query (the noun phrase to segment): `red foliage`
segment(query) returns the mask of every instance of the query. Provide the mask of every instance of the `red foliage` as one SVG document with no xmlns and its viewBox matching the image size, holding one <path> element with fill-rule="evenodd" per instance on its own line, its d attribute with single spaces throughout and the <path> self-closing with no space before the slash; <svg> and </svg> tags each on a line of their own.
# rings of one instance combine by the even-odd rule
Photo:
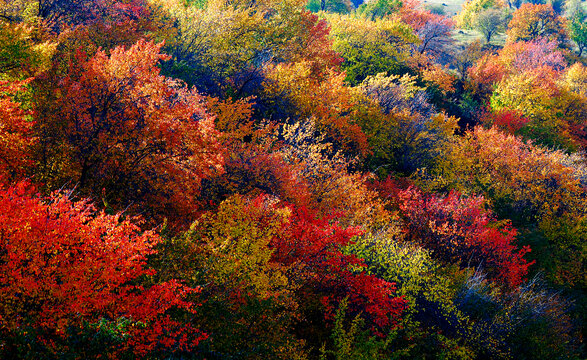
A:
<svg viewBox="0 0 587 360">
<path fill-rule="evenodd" d="M 483 207 L 485 200 L 482 196 L 466 197 L 452 190 L 447 196 L 426 195 L 413 186 L 402 190 L 394 180 L 388 180 L 377 185 L 382 193 L 396 201 L 406 221 L 406 232 L 409 238 L 434 251 L 435 256 L 450 262 L 456 262 L 464 266 L 482 266 L 497 280 L 506 284 L 513 288 L 519 285 L 524 279 L 532 262 L 528 264 L 522 256 L 531 250 L 528 245 L 518 250 L 515 244 L 517 230 L 508 222 L 497 223 L 494 215 Z"/>
<path fill-rule="evenodd" d="M 32 130 L 33 122 L 26 120 L 30 113 L 22 109 L 20 104 L 11 99 L 17 92 L 21 91 L 26 82 L 12 82 L 0 81 L 0 176 L 11 177 L 15 177 L 23 174 L 27 168 L 33 164 L 30 160 L 30 146 L 34 143 L 35 139 L 32 135 Z"/>
<path fill-rule="evenodd" d="M 349 296 L 349 310 L 355 313 L 362 313 L 365 318 L 377 327 L 381 328 L 394 324 L 399 318 L 405 307 L 405 302 L 402 298 L 393 296 L 395 285 L 363 272 L 365 265 L 362 260 L 353 255 L 344 254 L 342 248 L 351 243 L 353 237 L 362 234 L 358 228 L 342 228 L 331 218 L 318 219 L 308 209 L 302 208 L 294 211 L 282 235 L 275 238 L 272 244 L 274 248 L 273 260 L 285 266 L 289 266 L 296 281 L 304 283 L 304 291 L 311 291 L 306 296 L 315 297 L 319 296 L 326 311 L 326 319 L 333 319 L 337 305 L 345 297 Z"/>
<path fill-rule="evenodd" d="M 489 112 L 483 117 L 482 122 L 485 124 L 495 126 L 506 132 L 510 134 L 514 134 L 526 125 L 530 120 L 524 116 L 520 111 L 514 110 L 503 110 L 496 113 Z"/>
<path fill-rule="evenodd" d="M 402 1 L 402 6 L 399 13 L 401 20 L 412 27 L 416 32 L 422 28 L 428 23 L 432 21 L 438 21 L 444 17 L 441 15 L 433 14 L 428 10 L 422 9 L 420 1 L 412 0 Z"/>
<path fill-rule="evenodd" d="M 162 239 L 151 231 L 143 232 L 129 219 L 122 220 L 121 215 L 98 214 L 87 201 L 73 202 L 64 194 L 56 194 L 45 200 L 36 195 L 32 187 L 22 182 L 10 187 L 0 185 L 0 331 L 16 331 L 24 326 L 31 326 L 39 330 L 40 341 L 49 344 L 62 336 L 69 326 L 81 326 L 83 322 L 96 322 L 103 318 L 113 320 L 124 317 L 146 325 L 134 326 L 128 330 L 129 339 L 125 346 L 141 357 L 155 348 L 167 348 L 190 349 L 207 335 L 189 326 L 173 320 L 166 314 L 173 307 L 194 313 L 194 305 L 184 300 L 185 296 L 198 290 L 186 287 L 173 280 L 146 288 L 135 282 L 142 277 L 155 274 L 146 265 L 146 257 L 155 252 L 153 248 Z"/>
<path fill-rule="evenodd" d="M 299 54 L 303 57 L 299 59 L 293 59 L 293 62 L 303 60 L 313 61 L 312 70 L 313 74 L 319 75 L 324 73 L 327 69 L 339 67 L 343 60 L 341 56 L 332 49 L 332 41 L 329 37 L 330 29 L 326 20 L 320 20 L 318 16 L 308 11 L 304 11 L 301 15 L 301 22 L 297 25 L 301 27 L 297 33 L 302 35 L 297 37 L 298 41 L 293 41 L 293 54 Z M 294 48 L 299 47 L 299 49 Z"/>
</svg>

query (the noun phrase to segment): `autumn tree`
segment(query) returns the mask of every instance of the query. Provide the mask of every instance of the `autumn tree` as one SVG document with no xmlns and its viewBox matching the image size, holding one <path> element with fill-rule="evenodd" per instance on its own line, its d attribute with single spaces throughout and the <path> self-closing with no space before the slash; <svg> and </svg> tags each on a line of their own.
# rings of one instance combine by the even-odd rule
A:
<svg viewBox="0 0 587 360">
<path fill-rule="evenodd" d="M 538 39 L 540 40 L 526 42 L 520 41 L 513 43 L 506 44 L 499 52 L 499 57 L 498 61 L 502 63 L 506 68 L 509 75 L 515 75 L 522 71 L 528 71 L 537 70 L 540 68 L 547 68 L 557 73 L 567 67 L 567 63 L 561 51 L 559 50 L 555 41 L 549 41 L 545 39 Z"/>
<path fill-rule="evenodd" d="M 560 82 L 562 86 L 580 96 L 587 97 L 587 67 L 580 63 L 576 63 L 568 68 Z"/>
<path fill-rule="evenodd" d="M 466 46 L 461 49 L 457 50 L 453 57 L 452 64 L 456 69 L 459 76 L 462 80 L 468 80 L 469 74 L 469 69 L 476 65 L 480 59 L 485 55 L 482 49 L 482 45 L 480 41 L 475 41 L 470 44 Z"/>
<path fill-rule="evenodd" d="M 61 43 L 58 49 L 59 55 L 55 57 L 54 62 L 63 62 L 62 67 L 67 67 L 67 61 L 72 57 L 75 51 L 82 48 L 93 54 L 99 47 L 108 50 L 121 45 L 129 46 L 144 38 L 149 38 L 156 29 L 164 26 L 154 14 L 153 8 L 148 0 L 105 0 L 101 1 L 79 0 L 12 0 L 0 2 L 0 18 L 14 26 L 23 26 L 33 29 L 34 43 L 38 49 L 42 43 Z M 38 56 L 34 56 L 31 60 L 38 61 Z"/>
<path fill-rule="evenodd" d="M 174 26 L 157 31 L 157 36 L 166 42 L 165 51 L 171 55 L 171 60 L 163 64 L 163 71 L 167 75 L 185 80 L 190 85 L 196 85 L 201 91 L 210 95 L 225 97 L 244 97 L 258 93 L 267 65 L 292 61 L 312 61 L 314 71 L 319 72 L 339 65 L 341 59 L 330 47 L 331 41 L 328 37 L 329 30 L 326 22 L 305 9 L 306 1 L 292 0 L 284 2 L 269 0 L 254 2 L 244 1 L 230 2 L 218 0 L 208 2 L 200 7 L 175 0 L 157 0 L 164 18 Z"/>
<path fill-rule="evenodd" d="M 515 11 L 507 29 L 508 42 L 515 42 L 520 40 L 527 41 L 537 40 L 543 37 L 550 40 L 563 41 L 566 37 L 565 29 L 562 18 L 555 13 L 550 5 L 546 4 L 541 4 L 537 5 L 529 3 L 525 3 L 519 9 Z"/>
<path fill-rule="evenodd" d="M 356 102 L 353 95 L 355 91 L 345 85 L 345 74 L 330 70 L 321 77 L 315 77 L 312 68 L 312 62 L 304 61 L 299 63 L 282 64 L 271 68 L 271 71 L 267 73 L 267 80 L 264 84 L 264 96 L 269 111 L 267 115 L 283 122 L 294 120 L 303 120 L 309 118 L 315 118 L 316 128 L 327 140 L 351 156 L 365 156 L 369 150 L 366 137 L 352 115 Z"/>
<path fill-rule="evenodd" d="M 226 154 L 222 173 L 210 177 L 203 180 L 201 194 L 206 201 L 212 203 L 212 209 L 219 203 L 235 194 L 251 196 L 256 196 L 263 193 L 297 205 L 308 205 L 309 197 L 308 185 L 304 179 L 298 176 L 297 170 L 289 164 L 279 152 L 271 146 L 268 146 L 267 142 L 261 144 L 249 143 L 240 143 L 226 144 Z M 268 140 L 273 140 L 272 136 L 266 135 Z"/>
<path fill-rule="evenodd" d="M 542 144 L 560 146 L 571 150 L 579 148 L 584 141 L 585 115 L 587 111 L 587 105 L 585 97 L 569 91 L 557 83 L 560 74 L 547 67 L 524 72 L 520 75 L 513 75 L 499 83 L 491 99 L 491 108 L 497 111 L 508 109 L 518 111 L 530 120 L 520 133 L 527 137 L 531 138 Z"/>
<path fill-rule="evenodd" d="M 200 180 L 221 169 L 222 157 L 217 142 L 217 133 L 214 129 L 214 119 L 204 110 L 203 99 L 194 90 L 190 90 L 180 82 L 159 75 L 158 62 L 168 57 L 160 53 L 162 44 L 140 41 L 130 48 L 117 47 L 109 56 L 102 50 L 88 60 L 83 53 L 71 65 L 69 75 L 60 81 L 59 96 L 55 103 L 39 110 L 38 131 L 42 138 L 39 151 L 42 160 L 40 178 L 50 186 L 58 187 L 71 180 L 84 193 L 101 199 L 108 207 L 128 206 L 134 203 L 152 206 L 150 210 L 169 208 L 168 216 L 181 208 L 184 216 L 195 211 Z"/>
<path fill-rule="evenodd" d="M 140 280 L 156 273 L 147 267 L 147 257 L 155 252 L 154 247 L 162 239 L 152 231 L 142 232 L 134 218 L 123 219 L 121 214 L 111 215 L 96 211 L 87 200 L 73 202 L 67 193 L 56 193 L 47 198 L 40 197 L 28 183 L 22 182 L 9 186 L 0 184 L 0 285 L 0 315 L 2 319 L 0 331 L 3 335 L 1 354 L 9 356 L 33 347 L 31 343 L 18 350 L 18 338 L 31 332 L 30 341 L 40 345 L 43 353 L 55 355 L 78 351 L 85 352 L 84 348 L 68 340 L 68 332 L 74 329 L 91 333 L 92 325 L 126 318 L 134 325 L 123 328 L 123 340 L 115 348 L 102 348 L 100 352 L 113 356 L 129 351 L 140 357 L 156 352 L 169 353 L 193 349 L 207 335 L 171 316 L 178 309 L 191 316 L 195 311 L 195 305 L 185 300 L 186 295 L 198 291 L 174 281 L 142 286 Z"/>
<path fill-rule="evenodd" d="M 576 250 L 584 237 L 585 226 L 584 183 L 580 162 L 573 161 L 570 156 L 559 150 L 551 150 L 528 143 L 517 137 L 500 132 L 496 128 L 488 129 L 477 128 L 467 137 L 467 141 L 446 152 L 446 161 L 439 170 L 441 177 L 428 183 L 428 187 L 434 183 L 441 188 L 455 188 L 467 193 L 482 194 L 489 200 L 496 215 L 502 219 L 510 219 L 519 230 L 520 244 L 530 244 L 533 252 L 527 257 L 537 260 L 536 269 L 546 269 L 548 278 L 558 284 L 581 284 L 583 280 L 579 275 L 581 266 L 577 265 L 584 261 L 585 253 Z"/>
<path fill-rule="evenodd" d="M 506 108 L 499 111 L 489 111 L 482 117 L 481 121 L 485 126 L 490 127 L 494 126 L 507 133 L 512 134 L 519 134 L 519 132 L 530 120 L 524 116 L 522 112 L 516 109 L 510 110 Z"/>
<path fill-rule="evenodd" d="M 359 118 L 361 126 L 366 133 L 373 152 L 369 159 L 370 167 L 381 175 L 396 172 L 407 175 L 411 174 L 420 168 L 430 166 L 436 161 L 436 157 L 446 142 L 450 142 L 456 126 L 456 119 L 438 112 L 434 106 L 429 103 L 430 97 L 424 88 L 416 85 L 416 77 L 407 75 L 401 76 L 386 76 L 379 74 L 364 81 L 361 88 L 375 105 L 370 105 L 366 102 L 365 116 Z"/>
<path fill-rule="evenodd" d="M 331 217 L 317 218 L 308 209 L 293 209 L 289 222 L 282 235 L 274 239 L 272 243 L 274 261 L 288 268 L 288 276 L 293 282 L 303 285 L 298 292 L 299 302 L 306 314 L 300 330 L 307 335 L 312 329 L 304 329 L 314 321 L 311 314 L 318 310 L 328 320 L 332 320 L 338 305 L 347 296 L 349 300 L 349 315 L 353 316 L 361 313 L 374 333 L 383 335 L 395 325 L 402 314 L 405 304 L 404 299 L 394 296 L 394 285 L 369 274 L 364 271 L 365 265 L 361 259 L 343 252 L 343 248 L 353 242 L 353 237 L 359 234 L 360 230 L 356 228 L 343 228 Z"/>
<path fill-rule="evenodd" d="M 32 147 L 36 141 L 34 134 L 32 130 L 33 124 L 30 120 L 31 116 L 30 111 L 23 109 L 21 104 L 13 99 L 14 96 L 23 90 L 28 81 L 18 82 L 12 82 L 0 81 L 0 176 L 6 179 L 22 177 L 30 173 L 30 168 L 32 165 L 31 157 Z"/>
<path fill-rule="evenodd" d="M 449 53 L 449 48 L 453 41 L 451 33 L 453 27 L 452 20 L 443 16 L 437 16 L 431 19 L 423 26 L 416 31 L 421 41 L 416 50 L 421 54 L 426 54 L 437 57 Z"/>
<path fill-rule="evenodd" d="M 352 169 L 359 165 L 357 159 L 350 159 L 341 151 L 336 149 L 321 136 L 316 135 L 316 124 L 310 119 L 305 121 L 283 126 L 280 130 L 278 136 L 283 139 L 279 152 L 291 167 L 290 173 L 294 178 L 303 179 L 305 187 L 296 185 L 296 197 L 288 202 L 295 204 L 305 204 L 301 200 L 306 194 L 306 206 L 312 208 L 318 215 L 325 216 L 335 212 L 340 213 L 338 220 L 341 225 L 357 226 L 374 231 L 386 228 L 392 215 L 385 208 L 385 202 L 379 198 L 377 193 L 367 186 L 373 177 L 369 174 L 363 174 Z"/>
<path fill-rule="evenodd" d="M 562 52 L 558 48 L 558 44 L 554 41 L 549 41 L 545 39 L 541 39 L 536 41 L 520 41 L 513 43 L 508 43 L 495 54 L 486 54 L 480 58 L 475 64 L 468 69 L 467 74 L 468 79 L 467 87 L 478 96 L 486 100 L 491 96 L 496 85 L 501 82 L 507 82 L 509 77 L 519 75 L 520 71 L 525 71 L 534 72 L 538 74 L 546 69 L 551 72 L 554 76 L 551 82 L 555 80 L 559 75 L 560 71 L 566 68 L 567 64 Z"/>
<path fill-rule="evenodd" d="M 451 263 L 455 262 L 463 266 L 482 266 L 493 274 L 495 279 L 513 288 L 519 285 L 524 280 L 529 264 L 522 256 L 531 250 L 527 247 L 518 250 L 515 244 L 517 231 L 508 223 L 497 224 L 495 216 L 491 212 L 484 209 L 485 198 L 481 197 L 465 197 L 458 193 L 452 192 L 445 196 L 429 195 L 414 187 L 403 188 L 389 178 L 375 185 L 383 195 L 396 203 L 405 219 L 409 230 L 408 235 L 415 242 L 433 251 L 433 256 L 440 260 Z"/>
</svg>

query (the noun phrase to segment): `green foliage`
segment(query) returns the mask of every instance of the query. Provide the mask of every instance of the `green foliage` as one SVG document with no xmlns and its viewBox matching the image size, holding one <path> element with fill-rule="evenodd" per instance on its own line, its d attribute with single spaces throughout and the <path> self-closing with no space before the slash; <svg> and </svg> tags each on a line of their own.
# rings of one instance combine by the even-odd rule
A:
<svg viewBox="0 0 587 360">
<path fill-rule="evenodd" d="M 353 4 L 348 0 L 309 0 L 307 5 L 307 9 L 313 12 L 326 11 L 336 13 L 340 13 L 345 14 L 351 12 L 354 8 Z"/>
<path fill-rule="evenodd" d="M 374 101 L 374 106 L 365 101 L 365 110 L 357 120 L 367 135 L 373 153 L 368 160 L 369 167 L 383 177 L 392 172 L 396 172 L 409 176 L 418 169 L 433 166 L 445 146 L 454 140 L 453 136 L 456 125 L 456 119 L 437 112 L 435 108 L 429 102 L 429 97 L 425 89 L 416 85 L 416 77 L 407 75 L 401 77 L 392 75 L 379 74 L 368 78 L 361 84 L 361 90 Z"/>
<path fill-rule="evenodd" d="M 487 9 L 478 14 L 475 19 L 474 24 L 475 28 L 479 30 L 484 36 L 487 44 L 489 44 L 493 36 L 505 30 L 506 15 L 502 9 Z"/>
<path fill-rule="evenodd" d="M 469 331 L 471 325 L 468 317 L 457 308 L 454 300 L 460 288 L 459 279 L 443 268 L 432 257 L 430 252 L 407 242 L 396 234 L 395 236 L 383 235 L 369 235 L 361 238 L 347 250 L 364 258 L 370 272 L 396 284 L 397 291 L 408 303 L 408 309 L 400 330 L 390 333 L 387 338 L 384 349 L 388 350 L 382 358 L 389 359 L 418 359 L 422 357 L 457 359 L 475 359 L 475 353 L 472 349 L 476 344 Z"/>
<path fill-rule="evenodd" d="M 35 75 L 48 68 L 51 57 L 54 53 L 56 44 L 51 42 L 37 43 L 33 40 L 34 32 L 33 28 L 22 24 L 11 24 L 0 20 L 0 80 L 13 79 L 23 80 L 23 78 Z"/>
<path fill-rule="evenodd" d="M 458 26 L 465 29 L 474 29 L 477 19 L 481 13 L 489 9 L 495 8 L 499 8 L 503 7 L 503 3 L 499 0 L 469 0 L 464 3 L 462 11 L 458 15 L 456 21 Z"/>
<path fill-rule="evenodd" d="M 3 348 L 0 352 L 3 358 L 33 359 L 77 359 L 81 358 L 88 359 L 98 358 L 104 354 L 109 353 L 113 354 L 115 350 L 122 347 L 129 337 L 128 333 L 129 327 L 142 325 L 127 318 L 120 318 L 113 321 L 103 318 L 94 323 L 84 322 L 78 327 L 67 327 L 66 332 L 66 337 L 59 352 L 54 353 L 44 344 L 38 340 L 37 329 L 30 327 L 24 327 L 7 342 L 3 342 Z M 116 355 L 120 359 L 133 359 L 132 353 L 127 352 Z"/>
<path fill-rule="evenodd" d="M 578 56 L 581 56 L 583 52 L 587 47 L 587 14 L 582 10 L 577 10 L 573 15 L 568 23 L 569 36 L 571 40 L 575 43 L 578 49 Z"/>
<path fill-rule="evenodd" d="M 409 58 L 411 46 L 420 42 L 410 26 L 398 20 L 388 18 L 371 20 L 364 18 L 358 18 L 348 15 L 328 14 L 327 19 L 331 27 L 331 35 L 334 40 L 333 47 L 344 59 L 342 66 L 347 75 L 346 80 L 352 85 L 357 85 L 369 76 L 373 76 L 383 72 L 390 74 L 401 74 L 409 71 L 407 64 Z"/>
<path fill-rule="evenodd" d="M 454 296 L 454 285 L 450 279 L 440 275 L 440 265 L 431 258 L 430 252 L 419 247 L 390 236 L 370 235 L 358 239 L 355 244 L 346 249 L 364 259 L 368 266 L 369 272 L 396 284 L 397 293 L 405 298 L 408 303 L 408 311 L 411 315 L 412 321 L 420 311 L 425 313 L 429 310 L 436 306 L 440 312 L 440 316 L 453 328 L 458 328 L 458 322 L 450 324 L 455 307 L 450 301 Z M 432 308 L 428 309 L 422 307 L 423 304 L 429 304 Z"/>
<path fill-rule="evenodd" d="M 365 329 L 365 325 L 363 320 L 358 314 L 347 326 L 346 313 L 348 306 L 348 299 L 344 298 L 340 303 L 335 316 L 334 325 L 331 336 L 333 349 L 328 351 L 325 344 L 321 347 L 319 360 L 326 360 L 330 359 L 341 360 L 373 360 L 385 358 L 386 359 L 398 359 L 399 354 L 393 354 L 396 356 L 390 357 L 384 356 L 383 353 L 389 345 L 389 340 L 382 340 L 370 335 L 369 331 Z"/>
<path fill-rule="evenodd" d="M 357 13 L 371 20 L 375 20 L 377 18 L 383 18 L 388 16 L 399 11 L 403 4 L 403 2 L 399 0 L 375 0 L 366 2 L 359 6 Z"/>
</svg>

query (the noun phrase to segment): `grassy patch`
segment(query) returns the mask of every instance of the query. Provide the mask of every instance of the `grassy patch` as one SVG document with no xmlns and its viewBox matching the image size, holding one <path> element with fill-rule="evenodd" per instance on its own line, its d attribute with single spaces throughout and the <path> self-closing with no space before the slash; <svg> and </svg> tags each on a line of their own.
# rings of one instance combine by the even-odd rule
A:
<svg viewBox="0 0 587 360">
<path fill-rule="evenodd" d="M 422 3 L 424 6 L 428 8 L 432 6 L 436 7 L 441 5 L 444 10 L 445 15 L 451 17 L 455 15 L 461 11 L 462 5 L 466 0 L 423 0 Z"/>
</svg>

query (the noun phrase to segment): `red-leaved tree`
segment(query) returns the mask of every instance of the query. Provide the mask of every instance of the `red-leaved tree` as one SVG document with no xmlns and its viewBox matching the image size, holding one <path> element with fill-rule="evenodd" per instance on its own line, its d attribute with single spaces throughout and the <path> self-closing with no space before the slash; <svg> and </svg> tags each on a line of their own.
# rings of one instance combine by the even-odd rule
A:
<svg viewBox="0 0 587 360">
<path fill-rule="evenodd" d="M 119 349 L 109 349 L 104 351 L 131 351 L 140 357 L 154 350 L 189 350 L 206 338 L 206 334 L 169 316 L 172 309 L 181 309 L 189 314 L 195 312 L 194 305 L 184 299 L 187 295 L 198 290 L 173 281 L 143 287 L 138 280 L 156 272 L 146 266 L 147 256 L 154 253 L 154 247 L 162 239 L 152 231 L 141 232 L 138 226 L 129 219 L 123 219 L 120 214 L 110 215 L 97 211 L 86 201 L 74 202 L 61 192 L 44 199 L 37 195 L 34 188 L 24 181 L 12 186 L 0 185 L 0 331 L 5 339 L 27 328 L 34 328 L 40 342 L 55 352 L 69 329 L 99 322 L 104 319 L 112 321 L 122 318 L 130 319 L 135 325 L 125 330 L 125 341 Z"/>
<path fill-rule="evenodd" d="M 34 141 L 32 130 L 33 123 L 27 120 L 27 116 L 31 114 L 22 108 L 20 104 L 11 97 L 15 95 L 22 89 L 26 82 L 12 82 L 0 81 L 0 176 L 11 177 L 22 175 L 31 164 L 30 148 Z"/>
<path fill-rule="evenodd" d="M 339 226 L 332 217 L 318 218 L 310 210 L 300 208 L 294 210 L 281 235 L 274 238 L 272 245 L 274 251 L 272 260 L 289 268 L 289 277 L 302 285 L 300 292 L 303 302 L 319 298 L 326 311 L 326 319 L 333 319 L 337 306 L 344 297 L 349 297 L 349 310 L 357 314 L 360 313 L 371 324 L 376 333 L 396 323 L 405 308 L 405 299 L 394 295 L 395 285 L 364 272 L 365 263 L 354 255 L 344 253 L 344 247 L 351 244 L 354 236 L 360 235 L 362 231 L 357 228 Z"/>
<path fill-rule="evenodd" d="M 480 266 L 489 272 L 493 278 L 513 288 L 519 285 L 524 279 L 532 262 L 528 263 L 522 256 L 530 251 L 529 245 L 519 249 L 515 246 L 517 231 L 509 222 L 498 222 L 492 212 L 484 208 L 485 199 L 481 196 L 466 197 L 453 190 L 447 196 L 429 195 L 412 186 L 405 189 L 399 188 L 395 182 L 388 180 L 378 185 L 380 189 L 397 203 L 406 223 L 406 232 L 409 238 L 434 252 L 435 257 L 448 262 L 455 262 L 463 266 Z"/>
</svg>

